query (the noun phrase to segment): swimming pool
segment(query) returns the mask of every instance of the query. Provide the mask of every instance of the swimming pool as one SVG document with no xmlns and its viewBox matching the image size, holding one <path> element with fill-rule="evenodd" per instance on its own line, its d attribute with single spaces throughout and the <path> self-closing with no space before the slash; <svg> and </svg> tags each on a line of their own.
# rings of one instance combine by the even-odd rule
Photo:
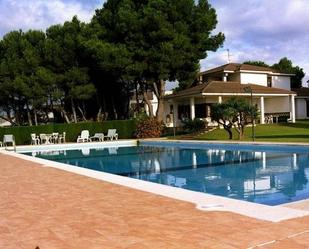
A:
<svg viewBox="0 0 309 249">
<path fill-rule="evenodd" d="M 309 198 L 309 154 L 308 147 L 288 146 L 278 146 L 240 145 L 175 143 L 145 142 L 138 146 L 99 148 L 87 148 L 71 150 L 59 150 L 37 151 L 26 153 L 33 156 L 80 167 L 162 184 L 220 196 L 257 203 L 271 205 L 277 205 Z"/>
</svg>

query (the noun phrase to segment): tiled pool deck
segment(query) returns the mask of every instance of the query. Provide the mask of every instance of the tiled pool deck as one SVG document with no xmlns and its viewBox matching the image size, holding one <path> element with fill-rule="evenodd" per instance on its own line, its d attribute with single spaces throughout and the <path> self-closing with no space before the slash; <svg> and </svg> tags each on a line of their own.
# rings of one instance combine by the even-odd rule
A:
<svg viewBox="0 0 309 249">
<path fill-rule="evenodd" d="M 275 223 L 255 219 L 228 212 L 206 212 L 197 210 L 193 204 L 180 201 L 136 190 L 75 174 L 50 167 L 44 167 L 38 164 L 0 153 L 0 166 L 1 170 L 0 179 L 0 248 L 15 249 L 15 248 L 28 249 L 80 248 L 178 248 L 251 248 L 309 248 L 309 216 Z M 308 204 L 304 203 L 300 205 L 304 210 Z"/>
</svg>

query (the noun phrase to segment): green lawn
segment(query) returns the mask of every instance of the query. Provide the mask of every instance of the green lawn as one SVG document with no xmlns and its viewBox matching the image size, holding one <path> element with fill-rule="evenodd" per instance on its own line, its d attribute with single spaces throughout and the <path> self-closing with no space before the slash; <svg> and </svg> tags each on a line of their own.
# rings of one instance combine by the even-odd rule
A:
<svg viewBox="0 0 309 249">
<path fill-rule="evenodd" d="M 284 142 L 300 142 L 309 143 L 309 121 L 298 121 L 294 124 L 280 124 L 262 125 L 258 125 L 255 127 L 256 133 L 256 141 Z M 202 135 L 200 135 L 195 137 L 195 139 L 202 140 L 228 140 L 228 136 L 227 132 L 223 129 L 217 129 L 213 131 Z M 245 131 L 245 136 L 244 141 L 251 141 L 252 139 L 251 127 L 247 127 Z M 238 140 L 238 134 L 234 129 L 233 134 L 233 140 Z"/>
</svg>

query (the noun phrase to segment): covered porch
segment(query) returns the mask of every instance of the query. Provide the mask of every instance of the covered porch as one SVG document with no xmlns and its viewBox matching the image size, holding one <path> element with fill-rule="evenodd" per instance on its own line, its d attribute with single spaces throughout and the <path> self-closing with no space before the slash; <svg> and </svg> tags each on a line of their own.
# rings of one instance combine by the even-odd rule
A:
<svg viewBox="0 0 309 249">
<path fill-rule="evenodd" d="M 249 84 L 221 83 L 213 84 L 209 83 L 196 86 L 196 87 L 184 90 L 174 94 L 166 96 L 165 113 L 165 122 L 168 127 L 177 127 L 182 126 L 182 120 L 189 118 L 192 119 L 199 118 L 205 120 L 208 126 L 215 126 L 217 124 L 211 120 L 211 115 L 212 105 L 216 103 L 221 103 L 234 96 L 238 96 L 247 99 L 249 103 L 257 106 L 260 112 L 259 123 L 261 124 L 287 121 L 295 123 L 295 93 L 293 92 L 282 89 L 270 88 L 257 85 Z"/>
</svg>

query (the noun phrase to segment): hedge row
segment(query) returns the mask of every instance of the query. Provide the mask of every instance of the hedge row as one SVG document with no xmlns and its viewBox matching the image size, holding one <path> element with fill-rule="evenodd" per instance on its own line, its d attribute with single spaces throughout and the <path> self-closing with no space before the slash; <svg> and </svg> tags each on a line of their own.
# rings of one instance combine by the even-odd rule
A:
<svg viewBox="0 0 309 249">
<path fill-rule="evenodd" d="M 4 134 L 12 134 L 15 136 L 16 144 L 18 145 L 31 144 L 31 133 L 35 133 L 37 134 L 44 133 L 49 134 L 55 132 L 60 132 L 58 133 L 66 132 L 66 142 L 75 142 L 78 136 L 82 130 L 89 130 L 91 137 L 95 133 L 102 133 L 106 134 L 108 129 L 117 129 L 117 133 L 119 134 L 119 138 L 133 138 L 134 133 L 136 129 L 135 121 L 131 120 L 114 120 L 116 121 L 93 122 L 88 122 L 69 124 L 51 124 L 36 126 L 4 127 L 0 128 L 0 140 L 2 140 Z"/>
</svg>

